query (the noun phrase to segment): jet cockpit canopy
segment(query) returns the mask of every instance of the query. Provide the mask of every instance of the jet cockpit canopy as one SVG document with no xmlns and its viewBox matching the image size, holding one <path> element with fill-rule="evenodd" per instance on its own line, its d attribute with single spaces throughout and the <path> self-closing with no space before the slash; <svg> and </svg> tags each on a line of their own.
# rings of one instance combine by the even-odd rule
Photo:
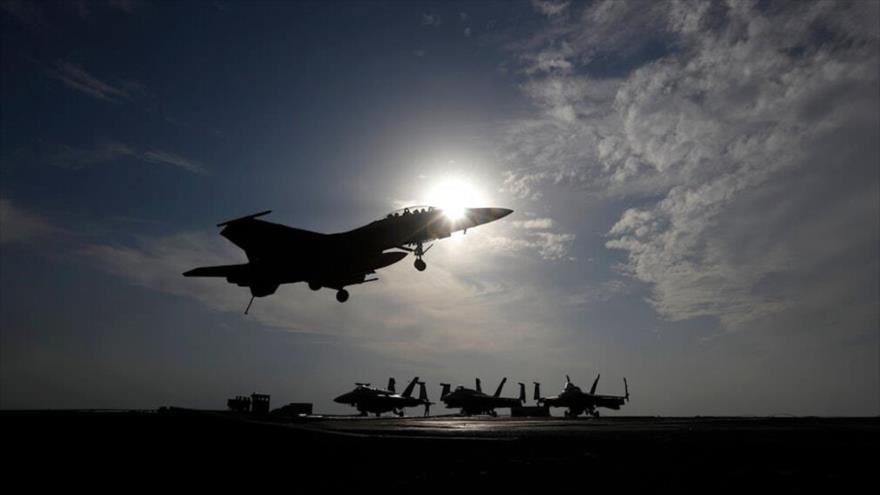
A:
<svg viewBox="0 0 880 495">
<path fill-rule="evenodd" d="M 427 205 L 417 205 L 413 206 L 409 206 L 397 209 L 388 214 L 383 218 L 392 218 L 406 215 L 417 214 L 421 214 L 438 210 L 436 207 Z"/>
</svg>

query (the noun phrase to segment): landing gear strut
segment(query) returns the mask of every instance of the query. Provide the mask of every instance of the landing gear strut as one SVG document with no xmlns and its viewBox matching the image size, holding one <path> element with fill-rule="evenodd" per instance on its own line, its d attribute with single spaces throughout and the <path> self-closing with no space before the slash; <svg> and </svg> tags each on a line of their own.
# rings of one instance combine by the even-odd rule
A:
<svg viewBox="0 0 880 495">
<path fill-rule="evenodd" d="M 344 289 L 339 289 L 336 294 L 336 298 L 338 302 L 343 303 L 347 301 L 349 297 L 349 295 L 348 291 Z"/>
<path fill-rule="evenodd" d="M 425 270 L 427 266 L 425 261 L 422 258 L 431 246 L 428 247 L 428 249 L 423 249 L 423 244 L 420 242 L 416 244 L 416 247 L 413 252 L 417 258 L 414 263 L 414 267 L 420 272 Z"/>
</svg>

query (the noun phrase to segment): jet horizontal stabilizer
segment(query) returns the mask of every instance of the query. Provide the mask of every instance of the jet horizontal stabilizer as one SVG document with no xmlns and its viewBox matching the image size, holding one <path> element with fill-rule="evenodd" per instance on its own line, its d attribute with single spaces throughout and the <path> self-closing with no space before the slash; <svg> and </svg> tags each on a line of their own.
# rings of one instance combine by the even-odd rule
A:
<svg viewBox="0 0 880 495">
<path fill-rule="evenodd" d="M 239 264 L 235 265 L 226 265 L 202 267 L 196 268 L 183 273 L 184 276 L 189 277 L 234 277 L 244 275 L 248 272 L 249 268 L 247 264 Z"/>
<path fill-rule="evenodd" d="M 267 215 L 273 211 L 271 210 L 267 210 L 265 211 L 237 218 L 230 220 L 217 224 L 217 227 L 222 227 L 235 222 L 243 221 L 252 219 Z"/>
</svg>

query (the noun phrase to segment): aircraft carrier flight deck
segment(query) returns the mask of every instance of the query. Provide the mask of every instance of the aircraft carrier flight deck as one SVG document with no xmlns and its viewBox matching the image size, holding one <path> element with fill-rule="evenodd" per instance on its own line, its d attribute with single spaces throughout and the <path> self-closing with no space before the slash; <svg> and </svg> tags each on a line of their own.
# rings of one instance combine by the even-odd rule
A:
<svg viewBox="0 0 880 495">
<path fill-rule="evenodd" d="M 398 418 L 354 417 L 311 417 L 285 421 L 263 420 L 227 412 L 164 409 L 160 411 L 101 411 L 0 412 L 5 451 L 16 453 L 7 472 L 27 476 L 38 486 L 56 486 L 98 467 L 110 477 L 142 480 L 158 488 L 171 479 L 198 484 L 223 472 L 222 482 L 236 484 L 255 474 L 264 481 L 319 484 L 327 489 L 362 491 L 365 479 L 391 491 L 412 489 L 427 493 L 582 493 L 602 489 L 620 491 L 685 489 L 727 493 L 776 488 L 789 492 L 796 489 L 831 489 L 837 492 L 870 481 L 876 471 L 876 449 L 880 442 L 880 418 L 662 418 L 652 417 L 552 418 L 470 417 L 444 416 Z"/>
</svg>

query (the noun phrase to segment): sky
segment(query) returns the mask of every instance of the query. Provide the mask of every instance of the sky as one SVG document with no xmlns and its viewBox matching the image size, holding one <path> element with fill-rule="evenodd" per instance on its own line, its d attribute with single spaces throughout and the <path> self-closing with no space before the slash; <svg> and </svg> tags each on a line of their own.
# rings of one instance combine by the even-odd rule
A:
<svg viewBox="0 0 880 495">
<path fill-rule="evenodd" d="M 1 0 L 0 25 L 0 408 L 223 408 L 227 397 L 255 392 L 272 394 L 272 406 L 311 401 L 321 413 L 353 412 L 331 400 L 360 382 L 427 380 L 429 396 L 437 401 L 441 382 L 470 385 L 479 376 L 489 389 L 508 376 L 506 395 L 516 395 L 516 382 L 541 382 L 544 395 L 559 392 L 566 374 L 583 387 L 601 372 L 600 392 L 622 395 L 625 376 L 633 399 L 618 415 L 878 415 L 880 406 L 880 2 L 866 0 L 822 2 L 558 1 L 486 2 L 158 2 L 130 0 L 50 2 Z M 354 229 L 406 204 L 424 204 L 446 183 L 464 184 L 468 201 L 516 210 L 511 216 L 435 244 L 420 274 L 410 258 L 378 272 L 379 282 L 349 287 L 351 300 L 339 305 L 330 289 L 312 293 L 305 284 L 285 285 L 243 314 L 250 292 L 219 279 L 185 279 L 180 273 L 197 266 L 244 262 L 244 253 L 218 235 L 218 222 L 271 208 L 270 221 L 325 233 Z"/>
</svg>

